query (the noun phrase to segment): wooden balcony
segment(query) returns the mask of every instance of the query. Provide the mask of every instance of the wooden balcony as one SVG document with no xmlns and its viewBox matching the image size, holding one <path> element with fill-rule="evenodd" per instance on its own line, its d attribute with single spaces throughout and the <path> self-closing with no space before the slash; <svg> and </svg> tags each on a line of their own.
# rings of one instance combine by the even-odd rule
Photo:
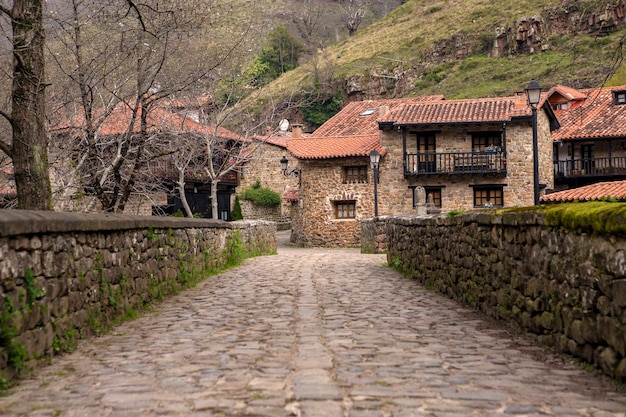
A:
<svg viewBox="0 0 626 417">
<path fill-rule="evenodd" d="M 584 177 L 595 177 L 599 179 L 604 177 L 608 178 L 615 177 L 626 177 L 626 157 L 621 156 L 610 158 L 606 157 L 583 159 L 578 159 L 563 161 L 559 161 L 554 164 L 555 176 L 555 180 L 564 179 L 574 179 Z"/>
<path fill-rule="evenodd" d="M 504 152 L 453 152 L 449 153 L 441 152 L 431 152 L 429 153 L 406 154 L 404 163 L 405 177 L 411 176 L 430 175 L 493 174 L 506 174 L 506 157 Z"/>
</svg>

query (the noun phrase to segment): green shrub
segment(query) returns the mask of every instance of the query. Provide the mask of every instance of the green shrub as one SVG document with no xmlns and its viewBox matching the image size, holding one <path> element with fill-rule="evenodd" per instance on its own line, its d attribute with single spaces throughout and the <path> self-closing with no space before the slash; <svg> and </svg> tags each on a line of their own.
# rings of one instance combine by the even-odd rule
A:
<svg viewBox="0 0 626 417">
<path fill-rule="evenodd" d="M 234 221 L 243 219 L 243 216 L 239 198 L 237 195 L 235 198 L 235 203 L 231 215 L 232 220 Z"/>
<path fill-rule="evenodd" d="M 262 206 L 275 206 L 281 203 L 281 195 L 271 190 L 260 186 L 260 181 L 258 180 L 252 187 L 245 190 L 243 197 L 246 200 L 252 201 L 254 204 Z"/>
</svg>

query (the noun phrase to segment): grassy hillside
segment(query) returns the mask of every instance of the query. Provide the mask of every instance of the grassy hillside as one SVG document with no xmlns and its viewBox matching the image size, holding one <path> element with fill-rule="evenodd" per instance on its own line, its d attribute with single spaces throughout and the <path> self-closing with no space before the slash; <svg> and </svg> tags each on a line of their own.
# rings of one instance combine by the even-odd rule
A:
<svg viewBox="0 0 626 417">
<path fill-rule="evenodd" d="M 476 97 L 509 94 L 523 90 L 531 78 L 536 78 L 544 88 L 557 83 L 578 87 L 592 87 L 604 84 L 614 70 L 615 64 L 626 30 L 622 29 L 607 36 L 599 37 L 582 30 L 586 17 L 595 11 L 598 15 L 604 12 L 605 2 L 591 0 L 566 3 L 559 0 L 502 0 L 495 2 L 488 0 L 408 0 L 405 4 L 351 37 L 322 51 L 317 55 L 264 88 L 261 99 L 256 97 L 245 104 L 260 114 L 268 110 L 267 104 L 300 97 L 326 99 L 334 92 L 340 91 L 345 101 L 350 93 L 356 91 L 355 98 L 395 97 L 428 94 L 443 94 L 448 98 Z M 535 16 L 542 18 L 542 44 L 549 45 L 548 50 L 531 55 L 520 54 L 494 58 L 489 57 L 489 50 L 494 40 L 497 28 L 513 28 L 521 18 Z M 459 59 L 453 51 L 458 44 L 465 44 L 468 54 Z M 558 11 L 569 10 L 563 21 L 559 21 Z"/>
</svg>

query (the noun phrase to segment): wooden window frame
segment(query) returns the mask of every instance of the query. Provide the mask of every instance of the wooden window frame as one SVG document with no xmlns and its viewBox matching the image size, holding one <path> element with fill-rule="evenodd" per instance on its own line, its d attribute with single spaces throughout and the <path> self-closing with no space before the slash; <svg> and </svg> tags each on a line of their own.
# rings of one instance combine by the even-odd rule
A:
<svg viewBox="0 0 626 417">
<path fill-rule="evenodd" d="M 348 220 L 356 218 L 356 200 L 342 200 L 338 201 L 334 201 L 333 204 L 335 219 L 340 220 Z"/>
<path fill-rule="evenodd" d="M 359 165 L 357 166 L 344 166 L 343 173 L 344 177 L 343 178 L 343 184 L 350 183 L 360 183 L 365 184 L 369 182 L 368 175 L 368 165 Z M 351 172 L 355 170 L 357 172 Z"/>
<path fill-rule="evenodd" d="M 475 208 L 494 207 L 504 207 L 504 185 L 493 184 L 491 185 L 479 185 L 469 186 L 473 188 L 473 204 Z"/>
<path fill-rule="evenodd" d="M 488 146 L 493 146 L 501 149 L 503 146 L 503 135 L 501 131 L 486 131 L 482 132 L 471 132 L 472 142 L 472 152 L 485 152 Z"/>
</svg>

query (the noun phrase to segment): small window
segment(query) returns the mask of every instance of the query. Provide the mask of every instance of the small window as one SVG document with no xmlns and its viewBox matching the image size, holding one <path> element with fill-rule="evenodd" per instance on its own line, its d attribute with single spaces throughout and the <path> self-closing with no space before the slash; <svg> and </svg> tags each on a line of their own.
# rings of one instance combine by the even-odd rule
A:
<svg viewBox="0 0 626 417">
<path fill-rule="evenodd" d="M 367 170 L 367 166 L 353 166 L 351 167 L 344 167 L 344 183 L 368 183 Z"/>
<path fill-rule="evenodd" d="M 355 214 L 356 202 L 354 201 L 336 201 L 334 204 L 335 214 L 335 218 L 340 219 L 348 219 L 355 218 Z"/>
<path fill-rule="evenodd" d="M 614 92 L 614 103 L 617 105 L 621 105 L 626 104 L 626 91 L 620 91 L 618 92 Z"/>
<path fill-rule="evenodd" d="M 429 199 L 432 195 L 432 201 L 435 206 L 439 208 L 443 207 L 442 206 L 442 188 L 440 187 L 425 187 L 426 195 L 426 201 L 429 202 Z"/>
<path fill-rule="evenodd" d="M 366 110 L 361 113 L 360 112 L 360 116 L 368 116 L 373 114 L 377 109 L 373 108 L 375 109 L 370 109 Z"/>
<path fill-rule="evenodd" d="M 485 207 L 503 207 L 503 186 L 497 185 L 493 186 L 486 186 L 474 187 L 474 207 L 480 208 Z"/>
<path fill-rule="evenodd" d="M 560 110 L 565 110 L 569 108 L 569 103 L 554 103 L 551 105 L 552 109 L 557 111 Z"/>
<path fill-rule="evenodd" d="M 435 206 L 441 208 L 442 206 L 442 189 L 446 186 L 424 186 L 425 191 L 426 195 L 426 202 L 428 203 L 430 196 L 432 196 L 432 201 Z M 415 186 L 409 186 L 409 189 L 411 189 L 412 199 L 412 206 L 414 209 L 416 205 L 415 196 Z"/>
<path fill-rule="evenodd" d="M 472 133 L 472 152 L 484 152 L 489 149 L 497 149 L 502 147 L 502 136 L 501 132 L 479 132 L 475 133 Z"/>
</svg>

